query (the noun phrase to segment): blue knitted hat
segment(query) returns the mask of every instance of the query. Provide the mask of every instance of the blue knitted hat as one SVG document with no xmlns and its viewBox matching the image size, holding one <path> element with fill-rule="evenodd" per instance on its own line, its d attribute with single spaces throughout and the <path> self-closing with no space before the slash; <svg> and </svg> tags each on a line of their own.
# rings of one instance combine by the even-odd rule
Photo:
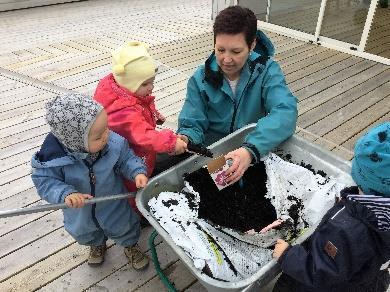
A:
<svg viewBox="0 0 390 292">
<path fill-rule="evenodd" d="M 356 142 L 354 152 L 354 158 L 352 162 L 352 166 L 351 175 L 355 182 L 362 190 L 365 194 L 390 196 L 390 122 L 386 122 L 372 129 Z"/>
</svg>

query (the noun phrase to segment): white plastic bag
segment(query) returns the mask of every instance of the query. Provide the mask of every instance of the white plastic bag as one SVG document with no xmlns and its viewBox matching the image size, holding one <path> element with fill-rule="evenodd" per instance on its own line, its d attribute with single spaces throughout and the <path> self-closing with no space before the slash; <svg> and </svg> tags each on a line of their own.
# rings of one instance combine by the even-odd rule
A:
<svg viewBox="0 0 390 292">
<path fill-rule="evenodd" d="M 276 230 L 271 230 L 264 234 L 247 235 L 230 229 L 217 226 L 198 218 L 198 210 L 200 197 L 187 182 L 182 193 L 164 192 L 149 201 L 150 211 L 164 229 L 169 233 L 176 245 L 180 246 L 194 261 L 194 266 L 201 270 L 207 266 L 214 278 L 229 281 L 241 280 L 253 274 L 272 259 L 272 250 L 263 247 L 271 245 L 281 233 Z M 338 183 L 335 178 L 325 178 L 305 168 L 285 161 L 273 153 L 264 160 L 267 174 L 267 196 L 275 208 L 278 218 L 285 219 L 295 219 L 295 226 L 298 230 L 312 226 L 318 222 L 329 208 L 334 204 L 334 199 L 344 186 Z M 296 211 L 294 216 L 292 210 Z"/>
</svg>

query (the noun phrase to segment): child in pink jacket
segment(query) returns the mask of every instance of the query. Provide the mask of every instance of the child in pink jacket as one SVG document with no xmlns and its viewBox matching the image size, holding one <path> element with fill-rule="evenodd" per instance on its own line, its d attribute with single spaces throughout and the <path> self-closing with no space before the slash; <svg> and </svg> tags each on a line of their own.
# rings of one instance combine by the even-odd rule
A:
<svg viewBox="0 0 390 292">
<path fill-rule="evenodd" d="M 173 155 L 183 154 L 186 150 L 187 144 L 182 140 L 175 133 L 170 130 L 166 129 L 160 131 L 156 130 L 156 124 L 163 124 L 166 118 L 156 110 L 154 101 L 155 97 L 151 95 L 154 85 L 153 85 L 157 69 L 155 64 L 148 52 L 148 48 L 144 43 L 132 41 L 127 43 L 112 53 L 113 72 L 105 77 L 99 82 L 94 95 L 94 99 L 104 107 L 108 115 L 108 124 L 110 129 L 127 139 L 135 154 L 143 159 L 147 167 L 147 174 L 149 178 L 155 167 L 157 153 L 167 153 Z M 135 184 L 129 181 L 125 181 L 125 185 L 129 191 L 136 191 Z M 134 208 L 135 202 L 129 202 Z"/>
</svg>

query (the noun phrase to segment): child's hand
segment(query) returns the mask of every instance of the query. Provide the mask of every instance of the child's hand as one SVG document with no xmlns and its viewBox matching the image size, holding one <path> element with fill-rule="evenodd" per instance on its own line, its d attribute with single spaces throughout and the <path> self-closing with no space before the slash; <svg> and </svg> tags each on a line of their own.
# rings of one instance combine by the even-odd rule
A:
<svg viewBox="0 0 390 292">
<path fill-rule="evenodd" d="M 283 220 L 282 219 L 278 219 L 276 220 L 272 223 L 268 225 L 260 230 L 260 233 L 265 233 L 270 230 L 281 225 L 283 222 Z"/>
<path fill-rule="evenodd" d="M 144 174 L 138 174 L 135 178 L 135 183 L 137 188 L 144 188 L 146 185 L 148 181 L 147 175 L 146 177 Z"/>
<path fill-rule="evenodd" d="M 273 252 L 273 257 L 277 259 L 282 255 L 284 251 L 288 248 L 289 244 L 285 241 L 281 239 L 278 239 Z"/>
<path fill-rule="evenodd" d="M 189 142 L 189 140 L 187 136 L 180 134 L 178 134 L 177 137 L 182 140 L 186 143 L 188 144 Z"/>
<path fill-rule="evenodd" d="M 187 143 L 180 138 L 179 137 L 176 139 L 175 150 L 174 155 L 178 155 L 184 153 L 186 151 L 187 147 Z"/>
<path fill-rule="evenodd" d="M 166 121 L 166 117 L 164 116 L 160 113 L 158 113 L 157 118 L 156 124 L 161 125 Z"/>
<path fill-rule="evenodd" d="M 72 193 L 67 196 L 66 195 L 65 201 L 66 205 L 70 208 L 80 208 L 84 206 L 84 203 L 86 199 L 92 199 L 93 197 L 92 195 L 88 194 L 74 193 Z"/>
</svg>

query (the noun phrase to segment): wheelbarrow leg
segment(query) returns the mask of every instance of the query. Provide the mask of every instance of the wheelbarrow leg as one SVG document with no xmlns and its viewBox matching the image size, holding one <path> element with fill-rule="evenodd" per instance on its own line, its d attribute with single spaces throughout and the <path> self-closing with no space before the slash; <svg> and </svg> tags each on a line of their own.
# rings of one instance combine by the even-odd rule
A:
<svg viewBox="0 0 390 292">
<path fill-rule="evenodd" d="M 151 250 L 152 260 L 156 271 L 160 279 L 166 287 L 167 288 L 169 292 L 177 292 L 176 288 L 174 286 L 165 275 L 161 269 L 156 250 L 155 246 L 154 241 L 158 234 L 155 229 L 151 234 L 148 241 L 150 250 Z"/>
</svg>

